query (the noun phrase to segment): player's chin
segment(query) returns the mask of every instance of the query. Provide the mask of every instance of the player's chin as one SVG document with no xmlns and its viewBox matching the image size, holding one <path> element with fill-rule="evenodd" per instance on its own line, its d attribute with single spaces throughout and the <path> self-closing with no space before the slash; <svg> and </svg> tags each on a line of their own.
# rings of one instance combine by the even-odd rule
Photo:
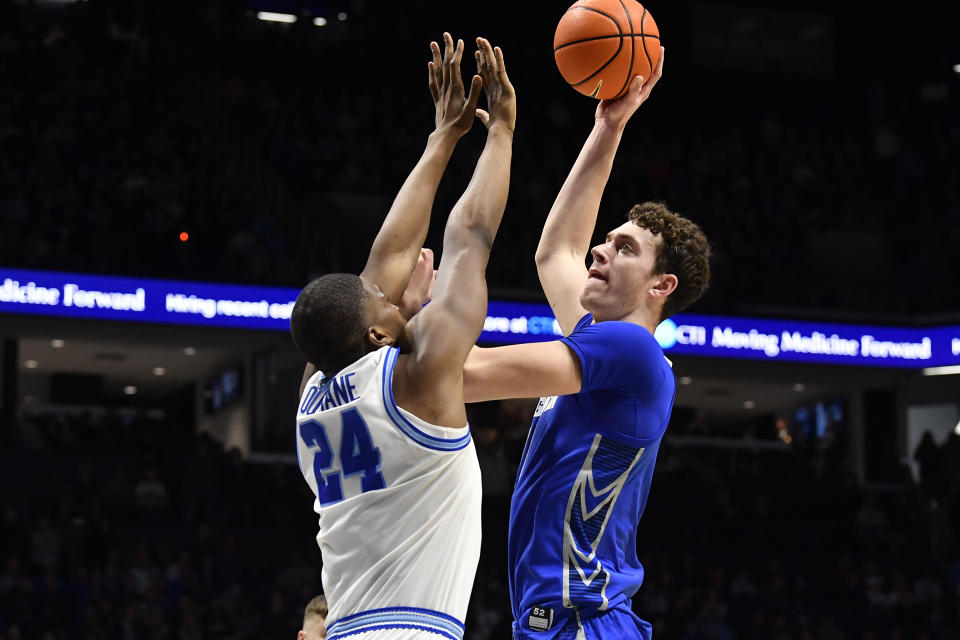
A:
<svg viewBox="0 0 960 640">
<path fill-rule="evenodd" d="M 580 296 L 580 303 L 582 307 L 590 313 L 594 313 L 595 309 L 599 306 L 602 300 L 602 295 L 597 286 L 590 281 L 588 281 L 583 290 Z"/>
<path fill-rule="evenodd" d="M 606 295 L 608 289 L 608 281 L 595 276 L 591 276 L 587 278 L 580 297 L 589 296 L 597 297 L 596 296 Z"/>
<path fill-rule="evenodd" d="M 601 316 L 605 317 L 609 317 L 617 311 L 622 306 L 618 297 L 612 290 L 608 288 L 605 281 L 596 280 L 592 283 L 588 282 L 583 291 L 580 297 L 580 304 L 584 309 L 595 317 Z"/>
</svg>

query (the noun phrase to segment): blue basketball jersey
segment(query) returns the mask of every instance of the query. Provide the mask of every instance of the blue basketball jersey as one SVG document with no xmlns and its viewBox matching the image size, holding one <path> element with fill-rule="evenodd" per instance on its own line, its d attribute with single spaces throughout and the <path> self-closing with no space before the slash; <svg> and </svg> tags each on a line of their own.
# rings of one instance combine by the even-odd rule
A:
<svg viewBox="0 0 960 640">
<path fill-rule="evenodd" d="M 579 357 L 582 374 L 581 392 L 572 395 L 542 398 L 535 413 L 522 457 L 511 505 L 508 555 L 512 609 L 519 637 L 554 638 L 571 618 L 586 619 L 625 604 L 628 609 L 631 596 L 640 588 L 644 573 L 636 553 L 636 531 L 648 494 L 659 445 L 668 423 L 675 395 L 675 380 L 669 363 L 651 333 L 637 324 L 615 321 L 595 323 L 588 313 L 562 341 Z"/>
</svg>

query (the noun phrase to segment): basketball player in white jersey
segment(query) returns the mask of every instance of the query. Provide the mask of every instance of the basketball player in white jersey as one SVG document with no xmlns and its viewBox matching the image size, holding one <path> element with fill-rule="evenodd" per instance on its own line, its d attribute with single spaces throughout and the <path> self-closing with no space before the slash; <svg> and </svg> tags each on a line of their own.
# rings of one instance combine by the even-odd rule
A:
<svg viewBox="0 0 960 640">
<path fill-rule="evenodd" d="M 444 34 L 445 56 L 433 42 L 428 85 L 435 101 L 437 126 L 420 161 L 403 186 L 376 239 L 362 275 L 330 274 L 311 282 L 300 293 L 290 321 L 293 339 L 308 362 L 297 419 L 297 449 L 301 471 L 316 497 L 324 590 L 328 600 L 327 638 L 361 640 L 460 639 L 480 550 L 481 475 L 465 414 L 462 367 L 483 326 L 487 302 L 485 268 L 507 199 L 515 113 L 515 94 L 504 68 L 502 52 L 478 37 L 477 71 L 466 99 L 458 68 L 464 45 Z M 475 116 L 487 126 L 487 139 L 471 181 L 446 222 L 442 256 L 429 304 L 408 322 L 397 305 L 421 256 L 417 275 L 431 281 L 432 261 L 421 251 L 436 188 L 457 139 L 469 130 Z M 487 111 L 475 109 L 482 86 L 487 98 Z"/>
</svg>

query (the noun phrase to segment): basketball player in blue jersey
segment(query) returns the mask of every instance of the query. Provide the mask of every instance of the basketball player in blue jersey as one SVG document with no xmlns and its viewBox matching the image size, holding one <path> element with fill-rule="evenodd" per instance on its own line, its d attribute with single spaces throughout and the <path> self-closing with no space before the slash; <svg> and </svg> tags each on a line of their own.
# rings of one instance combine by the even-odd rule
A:
<svg viewBox="0 0 960 640">
<path fill-rule="evenodd" d="M 652 334 L 662 320 L 686 308 L 704 294 L 709 278 L 709 245 L 699 227 L 660 204 L 646 203 L 633 207 L 626 222 L 608 233 L 604 242 L 589 249 L 601 199 L 625 125 L 659 80 L 664 58 L 662 54 L 657 69 L 646 83 L 635 77 L 626 96 L 598 104 L 593 129 L 547 218 L 536 256 L 541 283 L 565 337 L 557 341 L 473 350 L 463 371 L 468 402 L 519 397 L 540 397 L 523 453 L 511 505 L 508 556 L 515 640 L 558 638 L 604 640 L 651 637 L 651 626 L 632 613 L 630 597 L 640 588 L 644 573 L 636 552 L 636 531 L 649 491 L 655 460 L 673 405 L 675 385 L 671 366 Z M 593 259 L 588 271 L 584 259 L 588 252 Z"/>
<path fill-rule="evenodd" d="M 436 109 L 436 125 L 423 157 L 401 189 L 374 242 L 362 274 L 328 274 L 308 284 L 299 295 L 291 317 L 291 334 L 307 363 L 297 417 L 297 454 L 302 474 L 316 498 L 324 591 L 328 601 L 327 639 L 376 640 L 460 640 L 480 550 L 481 474 L 464 409 L 462 365 L 482 330 L 487 302 L 485 269 L 507 200 L 515 118 L 515 95 L 505 70 L 502 51 L 477 38 L 477 72 L 467 96 L 459 76 L 463 44 L 444 34 L 445 54 L 432 42 L 428 81 Z M 477 117 L 487 126 L 487 138 L 470 182 L 451 212 L 445 228 L 442 257 L 434 282 L 431 256 L 421 251 L 437 186 L 456 141 L 469 130 Z M 408 308 L 415 311 L 428 296 L 432 285 L 432 302 L 408 321 L 397 304 L 412 289 L 421 289 L 422 299 Z M 481 87 L 486 96 L 487 110 L 476 109 Z"/>
</svg>

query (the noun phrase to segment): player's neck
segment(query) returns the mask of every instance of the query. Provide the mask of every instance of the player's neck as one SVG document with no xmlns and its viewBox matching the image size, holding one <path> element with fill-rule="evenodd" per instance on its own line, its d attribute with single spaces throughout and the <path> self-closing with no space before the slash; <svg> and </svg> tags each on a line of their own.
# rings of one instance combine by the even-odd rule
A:
<svg viewBox="0 0 960 640">
<path fill-rule="evenodd" d="M 325 379 L 329 380 L 348 367 L 371 352 L 378 349 L 369 344 L 365 344 L 365 351 L 358 350 L 354 352 L 345 355 L 328 368 L 322 370 Z"/>
<path fill-rule="evenodd" d="M 649 309 L 642 307 L 638 307 L 625 314 L 621 315 L 614 314 L 609 317 L 595 313 L 594 318 L 595 322 L 612 321 L 620 321 L 633 323 L 646 328 L 651 334 L 655 333 L 656 328 L 659 324 L 660 309 Z"/>
</svg>

